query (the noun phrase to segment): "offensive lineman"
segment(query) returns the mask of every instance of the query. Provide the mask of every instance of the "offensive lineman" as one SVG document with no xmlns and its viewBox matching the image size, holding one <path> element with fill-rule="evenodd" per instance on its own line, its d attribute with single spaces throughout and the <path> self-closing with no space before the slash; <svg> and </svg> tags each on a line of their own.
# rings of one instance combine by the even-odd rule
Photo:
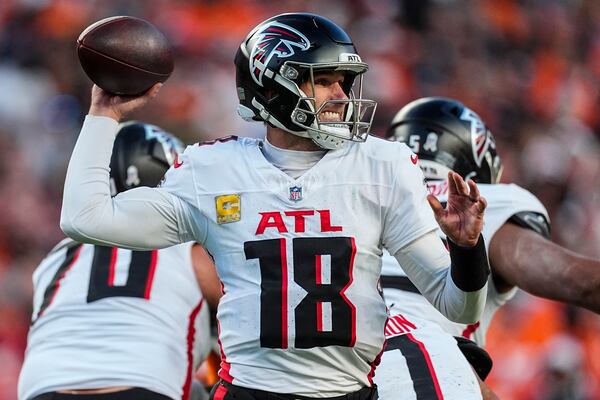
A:
<svg viewBox="0 0 600 400">
<path fill-rule="evenodd" d="M 19 380 L 19 400 L 100 399 L 108 400 L 127 399 L 190 399 L 193 372 L 208 353 L 209 331 L 208 310 L 198 285 L 192 261 L 192 242 L 160 250 L 135 251 L 80 243 L 66 238 L 52 250 L 33 273 L 34 306 L 26 353 Z M 113 195 L 138 186 L 156 186 L 183 146 L 177 138 L 153 125 L 130 122 L 119 126 L 110 165 L 110 190 Z M 204 261 L 195 256 L 194 262 Z"/>
<path fill-rule="evenodd" d="M 119 98 L 93 87 L 92 104 L 70 162 L 65 185 L 61 228 L 76 240 L 142 249 L 168 246 L 192 240 L 200 242 L 214 258 L 224 294 L 218 306 L 219 337 L 222 348 L 221 381 L 210 394 L 214 400 L 278 398 L 377 399 L 372 379 L 377 357 L 384 343 L 383 330 L 387 315 L 378 287 L 383 246 L 396 256 L 428 299 L 450 319 L 467 323 L 478 319 L 484 304 L 488 271 L 487 258 L 480 233 L 485 202 L 473 182 L 466 183 L 456 174 L 450 174 L 452 190 L 446 210 L 430 196 L 436 219 L 429 206 L 422 173 L 407 146 L 367 137 L 372 121 L 364 116 L 376 103 L 361 98 L 362 78 L 367 69 L 347 34 L 331 21 L 317 15 L 296 13 L 278 15 L 258 25 L 241 44 L 235 59 L 240 116 L 268 123 L 266 140 L 230 137 L 189 147 L 174 164 L 161 188 L 138 188 L 111 198 L 107 191 L 107 164 L 118 121 L 157 95 L 160 84 L 138 98 Z M 435 234 L 437 218 L 450 238 L 450 257 Z"/>
<path fill-rule="evenodd" d="M 551 242 L 549 218 L 546 210 L 536 197 L 524 189 L 513 184 L 498 184 L 502 167 L 496 151 L 494 138 L 478 115 L 458 101 L 436 97 L 419 99 L 407 105 L 398 112 L 387 131 L 387 136 L 394 140 L 407 143 L 417 155 L 431 193 L 437 196 L 442 202 L 446 200 L 448 184 L 445 177 L 449 170 L 476 181 L 482 194 L 488 201 L 482 234 L 488 247 L 491 270 L 486 305 L 482 317 L 474 324 L 459 324 L 449 321 L 428 303 L 391 256 L 384 256 L 381 281 L 385 298 L 392 316 L 386 330 L 388 344 L 376 376 L 382 400 L 395 399 L 394 393 L 410 391 L 415 399 L 444 398 L 480 399 L 481 395 L 471 395 L 474 378 L 469 365 L 457 349 L 453 336 L 469 338 L 480 346 L 485 346 L 485 335 L 495 312 L 513 296 L 519 287 L 534 295 L 578 305 L 600 313 L 600 293 L 599 286 L 600 262 L 571 252 Z M 461 340 L 460 346 L 471 359 L 478 374 L 484 380 L 491 367 L 491 361 L 473 345 Z M 408 366 L 413 379 L 406 382 L 406 367 L 403 358 L 408 354 L 410 358 L 422 360 L 420 367 Z M 482 385 L 484 396 L 494 396 Z"/>
</svg>

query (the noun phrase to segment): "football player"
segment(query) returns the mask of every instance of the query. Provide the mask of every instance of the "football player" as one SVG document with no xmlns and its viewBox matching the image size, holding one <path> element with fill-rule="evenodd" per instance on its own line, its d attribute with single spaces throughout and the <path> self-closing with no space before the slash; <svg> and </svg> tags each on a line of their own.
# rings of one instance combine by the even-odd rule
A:
<svg viewBox="0 0 600 400">
<path fill-rule="evenodd" d="M 239 114 L 246 119 L 266 123 L 266 140 L 229 137 L 188 147 L 173 165 L 160 188 L 136 188 L 111 198 L 107 190 L 108 175 L 106 169 L 118 121 L 157 95 L 160 83 L 140 97 L 116 97 L 94 86 L 91 105 L 68 168 L 60 226 L 73 239 L 100 244 L 116 244 L 136 249 L 163 247 L 193 240 L 202 244 L 214 258 L 224 294 L 218 305 L 219 337 L 222 354 L 220 380 L 211 393 L 213 400 L 246 399 L 351 398 L 357 400 L 378 398 L 372 379 L 378 355 L 382 349 L 387 311 L 378 287 L 383 247 L 399 260 L 425 296 L 449 319 L 465 323 L 478 321 L 484 304 L 489 268 L 481 231 L 485 202 L 472 181 L 466 184 L 458 174 L 450 174 L 451 188 L 446 209 L 432 196 L 428 198 L 421 171 L 407 146 L 368 136 L 376 102 L 361 98 L 363 77 L 367 69 L 346 32 L 330 20 L 313 14 L 291 13 L 272 17 L 253 29 L 238 49 L 235 59 Z M 436 235 L 437 221 L 449 236 L 449 254 Z"/>
<path fill-rule="evenodd" d="M 386 329 L 388 344 L 376 377 L 382 399 L 394 399 L 399 390 L 412 391 L 416 399 L 449 398 L 476 399 L 482 396 L 469 394 L 476 383 L 471 368 L 458 349 L 462 350 L 472 363 L 480 378 L 484 380 L 491 368 L 491 360 L 477 345 L 484 346 L 486 333 L 495 312 L 513 296 L 519 287 L 532 294 L 600 312 L 600 262 L 577 254 L 550 242 L 550 223 L 546 209 L 533 194 L 515 184 L 499 184 L 502 168 L 493 136 L 479 116 L 461 103 L 453 99 L 434 97 L 416 100 L 402 108 L 394 118 L 386 134 L 392 140 L 406 143 L 419 156 L 419 164 L 425 175 L 430 192 L 444 202 L 448 195 L 448 182 L 445 178 L 449 171 L 454 171 L 464 178 L 476 181 L 481 193 L 489 201 L 484 220 L 483 234 L 488 251 L 491 268 L 485 310 L 477 322 L 470 324 L 452 323 L 428 303 L 406 273 L 399 269 L 395 258 L 389 255 L 384 256 L 381 281 L 385 299 L 392 315 Z M 404 380 L 409 370 L 412 380 Z M 483 387 L 486 395 L 493 396 L 487 388 Z M 405 358 L 414 359 L 408 366 Z M 458 345 L 453 336 L 459 337 Z"/>
<path fill-rule="evenodd" d="M 105 246 L 87 244 L 65 239 L 50 252 L 33 273 L 34 296 L 32 320 L 24 363 L 20 375 L 18 391 L 20 400 L 61 399 L 190 399 L 192 374 L 208 352 L 209 332 L 208 308 L 200 290 L 192 261 L 192 242 L 160 250 L 134 251 Z M 156 126 L 137 122 L 130 122 L 119 125 L 110 163 L 110 176 L 106 165 L 100 173 L 107 173 L 106 190 L 112 195 L 140 186 L 156 186 L 183 147 L 179 140 Z M 209 261 L 200 254 L 193 257 L 196 266 Z M 197 388 L 198 399 L 203 388 Z"/>
</svg>

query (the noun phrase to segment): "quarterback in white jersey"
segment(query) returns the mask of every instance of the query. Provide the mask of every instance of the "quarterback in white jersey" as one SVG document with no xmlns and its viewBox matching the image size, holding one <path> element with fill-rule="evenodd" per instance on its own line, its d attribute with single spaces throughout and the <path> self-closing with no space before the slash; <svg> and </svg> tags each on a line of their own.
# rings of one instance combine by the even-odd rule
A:
<svg viewBox="0 0 600 400">
<path fill-rule="evenodd" d="M 382 399 L 398 399 L 394 394 L 410 385 L 414 389 L 408 391 L 407 399 L 452 398 L 471 399 L 494 398 L 494 394 L 480 381 L 482 392 L 473 394 L 473 377 L 469 367 L 451 340 L 452 336 L 459 337 L 458 345 L 482 380 L 491 370 L 491 359 L 466 338 L 481 346 L 485 345 L 485 336 L 495 312 L 513 296 L 518 287 L 536 295 L 588 308 L 600 313 L 600 297 L 598 283 L 600 275 L 600 262 L 569 251 L 551 242 L 548 212 L 536 197 L 524 189 L 512 184 L 498 184 L 501 173 L 501 163 L 496 151 L 494 138 L 478 115 L 458 101 L 444 98 L 425 98 L 410 103 L 397 113 L 388 131 L 388 137 L 408 144 L 419 156 L 430 192 L 445 202 L 449 185 L 443 178 L 449 169 L 478 182 L 481 193 L 488 201 L 482 233 L 487 247 L 491 266 L 486 305 L 480 319 L 474 324 L 458 324 L 450 321 L 428 304 L 407 276 L 399 270 L 395 259 L 388 255 L 384 257 L 381 282 L 386 302 L 392 315 L 386 329 L 388 344 L 376 377 Z M 406 353 L 429 363 L 421 362 L 422 368 L 413 367 L 410 373 L 416 378 L 409 382 L 397 378 L 406 367 Z"/>
<path fill-rule="evenodd" d="M 54 248 L 33 273 L 34 292 L 32 321 L 29 333 L 26 353 L 19 380 L 19 399 L 73 398 L 103 395 L 105 399 L 143 398 L 148 399 L 190 399 L 193 372 L 208 353 L 210 332 L 208 310 L 198 284 L 192 261 L 192 242 L 160 250 L 136 251 L 80 243 L 66 238 Z M 141 185 L 156 185 L 182 146 L 176 138 L 152 125 L 137 123 L 128 123 L 121 126 L 111 162 L 111 184 L 114 193 Z"/>
<path fill-rule="evenodd" d="M 93 88 L 92 104 L 71 159 L 66 178 L 61 227 L 73 239 L 100 244 L 115 244 L 135 249 L 162 247 L 193 240 L 202 244 L 213 257 L 224 292 L 218 307 L 219 337 L 222 352 L 221 381 L 211 392 L 212 399 L 327 398 L 377 399 L 372 379 L 378 355 L 382 350 L 387 312 L 378 287 L 383 247 L 393 253 L 422 292 L 445 316 L 459 322 L 477 321 L 483 308 L 489 267 L 480 233 L 485 202 L 473 182 L 465 183 L 457 174 L 450 174 L 451 192 L 446 210 L 433 198 L 429 198 L 414 154 L 406 146 L 367 136 L 371 121 L 363 121 L 364 109 L 375 104 L 360 98 L 360 84 L 367 65 L 361 61 L 348 35 L 331 21 L 317 15 L 294 13 L 272 17 L 253 30 L 237 52 L 236 65 L 240 113 L 246 118 L 268 122 L 266 140 L 230 137 L 189 147 L 173 164 L 160 188 L 136 188 L 112 198 L 108 195 L 106 166 L 118 120 L 156 95 L 160 84 L 141 97 L 123 99 Z M 450 257 L 436 235 L 437 220 L 451 239 Z"/>
</svg>

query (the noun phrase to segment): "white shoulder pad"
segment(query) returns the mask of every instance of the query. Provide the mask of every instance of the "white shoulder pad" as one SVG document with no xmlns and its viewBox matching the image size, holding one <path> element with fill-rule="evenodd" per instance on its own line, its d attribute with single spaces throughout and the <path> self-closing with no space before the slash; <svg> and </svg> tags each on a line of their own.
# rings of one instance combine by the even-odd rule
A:
<svg viewBox="0 0 600 400">
<path fill-rule="evenodd" d="M 404 143 L 390 141 L 374 136 L 369 136 L 367 141 L 359 146 L 366 151 L 369 157 L 385 162 L 392 162 L 400 160 L 404 158 L 408 161 L 413 153 Z"/>
<path fill-rule="evenodd" d="M 540 201 L 530 192 L 514 184 L 477 184 L 481 194 L 488 201 L 488 206 L 485 211 L 483 234 L 486 239 L 486 246 L 488 246 L 491 239 L 498 229 L 513 216 L 518 213 L 525 212 L 533 212 L 542 215 L 549 221 L 549 217 L 547 211 Z"/>
<path fill-rule="evenodd" d="M 240 148 L 250 140 L 255 140 L 257 139 L 243 138 L 239 138 L 236 136 L 227 136 L 221 138 L 197 143 L 188 147 L 185 152 L 194 158 L 193 163 L 197 166 L 207 166 L 225 162 L 230 162 L 232 151 L 239 147 Z"/>
</svg>

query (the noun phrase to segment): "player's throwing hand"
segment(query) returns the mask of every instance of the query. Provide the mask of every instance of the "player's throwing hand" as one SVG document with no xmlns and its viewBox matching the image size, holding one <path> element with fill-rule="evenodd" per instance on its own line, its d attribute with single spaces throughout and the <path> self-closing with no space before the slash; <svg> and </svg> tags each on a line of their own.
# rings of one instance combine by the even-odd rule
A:
<svg viewBox="0 0 600 400">
<path fill-rule="evenodd" d="M 91 105 L 89 115 L 108 117 L 120 122 L 125 117 L 142 107 L 158 94 L 163 84 L 158 82 L 146 92 L 138 96 L 124 96 L 114 95 L 105 91 L 96 85 L 93 86 L 92 91 Z"/>
</svg>

